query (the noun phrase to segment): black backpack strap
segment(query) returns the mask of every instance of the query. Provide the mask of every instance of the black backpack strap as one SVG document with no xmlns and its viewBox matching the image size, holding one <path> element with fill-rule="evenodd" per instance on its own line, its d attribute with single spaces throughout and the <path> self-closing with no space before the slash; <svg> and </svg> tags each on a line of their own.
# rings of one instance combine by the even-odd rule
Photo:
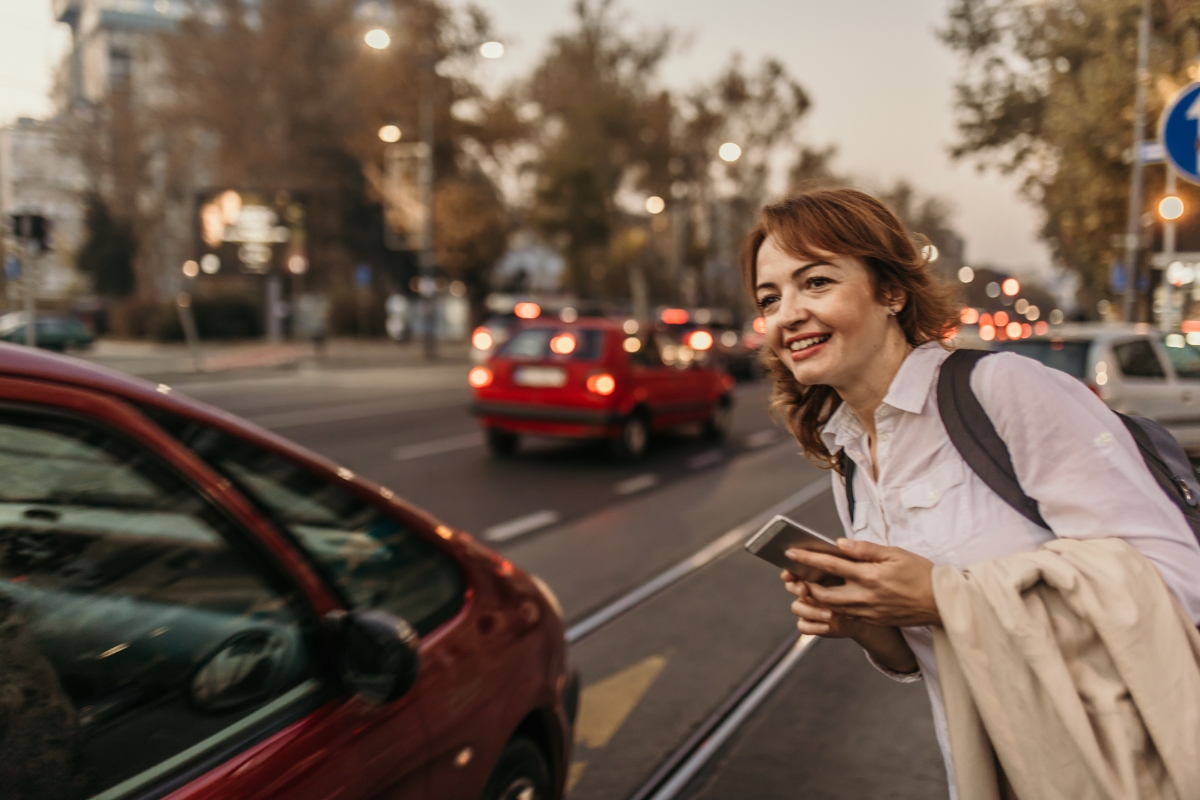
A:
<svg viewBox="0 0 1200 800">
<path fill-rule="evenodd" d="M 1042 517 L 1036 501 L 1024 492 L 1017 478 L 1009 450 L 971 389 L 970 376 L 976 364 L 994 351 L 956 350 L 942 363 L 937 389 L 939 413 L 950 439 L 969 467 L 1010 506 L 1032 522 L 1049 530 L 1049 526 Z"/>
<path fill-rule="evenodd" d="M 856 463 L 847 454 L 844 448 L 839 451 L 837 456 L 839 467 L 844 479 L 844 485 L 848 511 L 852 527 L 853 526 L 855 515 L 855 499 L 853 482 L 856 469 Z"/>
</svg>

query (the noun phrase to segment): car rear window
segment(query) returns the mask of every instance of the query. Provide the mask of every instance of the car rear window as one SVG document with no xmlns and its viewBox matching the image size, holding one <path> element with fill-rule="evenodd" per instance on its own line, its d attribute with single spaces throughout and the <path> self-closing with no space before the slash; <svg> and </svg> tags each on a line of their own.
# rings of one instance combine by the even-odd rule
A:
<svg viewBox="0 0 1200 800">
<path fill-rule="evenodd" d="M 593 361 L 600 358 L 605 331 L 592 329 L 566 329 L 545 327 L 547 328 L 527 328 L 518 332 L 501 347 L 498 354 L 506 358 L 525 359 L 566 358 L 579 361 Z"/>
<path fill-rule="evenodd" d="M 1091 341 L 1031 340 L 997 342 L 995 346 L 997 350 L 1017 353 L 1037 360 L 1049 367 L 1062 371 L 1080 380 L 1085 380 L 1088 354 L 1091 346 Z"/>
</svg>

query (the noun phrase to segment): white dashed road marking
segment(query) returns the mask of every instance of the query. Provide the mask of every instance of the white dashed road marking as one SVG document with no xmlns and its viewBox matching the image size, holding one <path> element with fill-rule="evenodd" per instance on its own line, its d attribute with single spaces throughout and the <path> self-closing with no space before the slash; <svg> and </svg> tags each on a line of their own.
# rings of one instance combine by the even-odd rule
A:
<svg viewBox="0 0 1200 800">
<path fill-rule="evenodd" d="M 653 473 L 646 473 L 641 475 L 635 476 L 620 482 L 613 487 L 618 495 L 630 495 L 656 486 L 660 481 L 659 476 Z"/>
<path fill-rule="evenodd" d="M 484 442 L 484 435 L 477 431 L 469 434 L 450 437 L 397 447 L 393 452 L 393 459 L 399 461 L 405 461 L 454 451 L 482 446 Z"/>
<path fill-rule="evenodd" d="M 560 519 L 560 513 L 554 510 L 541 510 L 491 527 L 485 530 L 482 535 L 485 540 L 491 542 L 503 542 L 555 523 Z"/>
</svg>

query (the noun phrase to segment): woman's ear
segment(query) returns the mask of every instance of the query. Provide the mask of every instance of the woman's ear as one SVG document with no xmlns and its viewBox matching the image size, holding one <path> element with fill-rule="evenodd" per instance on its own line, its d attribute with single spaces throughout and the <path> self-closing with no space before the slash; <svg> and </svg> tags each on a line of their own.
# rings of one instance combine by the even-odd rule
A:
<svg viewBox="0 0 1200 800">
<path fill-rule="evenodd" d="M 884 296 L 884 304 L 888 307 L 889 311 L 893 316 L 898 314 L 906 305 L 908 298 L 908 293 L 902 289 L 898 289 Z"/>
</svg>

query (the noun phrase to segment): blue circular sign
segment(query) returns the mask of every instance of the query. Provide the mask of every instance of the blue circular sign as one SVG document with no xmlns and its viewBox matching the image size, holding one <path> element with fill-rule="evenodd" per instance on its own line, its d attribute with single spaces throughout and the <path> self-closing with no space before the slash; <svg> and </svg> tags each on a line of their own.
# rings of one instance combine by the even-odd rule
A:
<svg viewBox="0 0 1200 800">
<path fill-rule="evenodd" d="M 1200 183 L 1200 166 L 1198 162 L 1197 149 L 1200 144 L 1200 81 L 1186 86 L 1165 110 L 1160 124 L 1160 136 L 1168 162 L 1174 167 L 1182 178 L 1194 183 Z"/>
</svg>

